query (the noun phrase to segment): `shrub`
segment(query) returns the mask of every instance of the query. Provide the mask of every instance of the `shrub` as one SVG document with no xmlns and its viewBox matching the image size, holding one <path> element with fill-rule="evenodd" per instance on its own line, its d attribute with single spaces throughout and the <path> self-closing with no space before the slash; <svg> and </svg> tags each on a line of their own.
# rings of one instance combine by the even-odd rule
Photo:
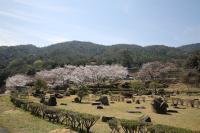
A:
<svg viewBox="0 0 200 133">
<path fill-rule="evenodd" d="M 108 124 L 109 126 L 112 131 L 110 132 L 115 132 L 115 131 L 119 133 L 120 131 L 120 125 L 119 120 L 118 120 L 115 118 L 114 118 L 110 120 L 109 119 Z"/>
<path fill-rule="evenodd" d="M 83 125 L 86 129 L 87 133 L 89 133 L 89 132 L 91 128 L 96 122 L 100 117 L 98 116 L 96 116 L 88 114 L 84 114 L 83 116 L 82 114 L 82 123 Z"/>
<path fill-rule="evenodd" d="M 41 117 L 44 119 L 48 118 L 49 121 L 58 123 L 65 124 L 69 127 L 71 127 L 71 128 L 82 132 L 85 128 L 86 129 L 87 133 L 89 133 L 91 128 L 96 122 L 100 117 L 94 115 L 82 113 L 59 109 L 53 107 L 49 107 L 42 104 L 38 103 L 31 102 L 27 100 L 24 100 L 14 97 L 11 96 L 11 102 L 16 106 L 31 112 L 31 114 Z"/>
<path fill-rule="evenodd" d="M 133 133 L 138 131 L 139 132 L 144 132 L 145 131 L 146 123 L 133 120 L 129 120 L 121 119 L 120 121 L 122 129 L 123 129 L 125 133 Z"/>
<path fill-rule="evenodd" d="M 128 120 L 122 119 L 121 121 L 120 119 L 121 126 L 125 133 L 133 133 L 137 131 L 138 130 L 142 130 L 141 127 L 144 127 L 144 123 L 138 122 L 140 121 Z"/>
<path fill-rule="evenodd" d="M 114 119 L 114 117 L 106 116 L 102 116 L 102 122 L 108 122 L 110 120 Z"/>
<path fill-rule="evenodd" d="M 87 95 L 88 95 L 88 87 L 85 85 L 81 85 L 80 84 L 79 89 L 77 93 L 77 95 L 79 98 L 80 104 L 81 102 L 83 97 Z"/>
<path fill-rule="evenodd" d="M 148 132 L 153 133 L 200 133 L 199 131 L 193 131 L 186 129 L 173 127 L 164 125 L 157 124 L 159 125 L 154 125 L 147 128 Z"/>
<path fill-rule="evenodd" d="M 132 98 L 133 94 L 132 92 L 128 92 L 122 91 L 121 94 L 123 96 L 126 98 Z"/>
</svg>

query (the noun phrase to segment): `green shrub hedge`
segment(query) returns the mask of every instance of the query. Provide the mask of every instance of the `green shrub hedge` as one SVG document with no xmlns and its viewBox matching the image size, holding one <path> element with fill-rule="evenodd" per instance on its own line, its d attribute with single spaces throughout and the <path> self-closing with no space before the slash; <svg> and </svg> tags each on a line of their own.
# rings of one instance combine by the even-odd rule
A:
<svg viewBox="0 0 200 133">
<path fill-rule="evenodd" d="M 154 125 L 151 123 L 146 123 L 134 120 L 118 119 L 114 118 L 116 119 L 109 120 L 108 123 L 109 126 L 113 133 L 114 132 L 119 132 L 121 128 L 122 129 L 124 133 L 200 133 L 200 131 L 194 131 L 186 129 L 174 127 L 163 125 L 157 124 L 159 125 Z"/>
<path fill-rule="evenodd" d="M 25 111 L 29 111 L 33 115 L 40 117 L 44 119 L 48 119 L 50 121 L 54 123 L 58 123 L 63 124 L 72 129 L 76 130 L 80 132 L 85 132 L 89 133 L 91 128 L 96 122 L 100 117 L 98 116 L 93 115 L 89 114 L 76 112 L 62 109 L 59 109 L 52 107 L 47 106 L 40 103 L 35 103 L 31 101 L 25 100 L 24 100 L 11 96 L 11 102 L 17 107 L 24 109 Z M 119 132 L 121 128 L 125 133 L 200 133 L 200 131 L 193 131 L 186 129 L 179 128 L 163 125 L 153 125 L 150 123 L 138 122 L 140 121 L 132 120 L 118 119 L 114 118 L 114 119 L 108 121 L 108 124 L 112 131 L 113 132 Z"/>
<path fill-rule="evenodd" d="M 174 127 L 165 125 L 161 125 L 159 124 L 157 125 L 149 126 L 147 129 L 149 133 L 200 133 L 200 131 L 194 131 L 186 129 Z"/>
<path fill-rule="evenodd" d="M 98 116 L 93 115 L 89 114 L 76 112 L 62 109 L 59 109 L 52 107 L 47 106 L 39 103 L 35 103 L 27 100 L 24 100 L 14 97 L 11 96 L 11 102 L 17 107 L 24 109 L 25 111 L 29 111 L 33 115 L 40 117 L 44 119 L 48 119 L 50 121 L 54 123 L 58 123 L 63 124 L 72 129 L 76 130 L 80 132 L 87 131 L 85 132 L 89 133 L 91 128 L 96 122 L 100 117 Z"/>
</svg>

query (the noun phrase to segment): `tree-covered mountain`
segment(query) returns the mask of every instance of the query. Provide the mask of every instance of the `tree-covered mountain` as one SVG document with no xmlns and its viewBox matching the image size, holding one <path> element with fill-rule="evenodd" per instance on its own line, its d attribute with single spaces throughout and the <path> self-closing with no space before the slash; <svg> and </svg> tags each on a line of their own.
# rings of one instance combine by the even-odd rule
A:
<svg viewBox="0 0 200 133">
<path fill-rule="evenodd" d="M 7 46 L 0 46 L 0 86 L 3 85 L 5 79 L 10 75 L 18 73 L 23 73 L 34 74 L 34 72 L 43 69 L 49 69 L 66 64 L 80 65 L 91 64 L 111 64 L 116 63 L 121 64 L 128 67 L 140 67 L 144 63 L 157 60 L 160 61 L 178 60 L 185 59 L 189 53 L 195 50 L 200 49 L 200 44 L 193 44 L 176 48 L 162 45 L 157 45 L 142 47 L 137 45 L 119 44 L 109 46 L 101 45 L 89 42 L 73 41 L 58 43 L 45 47 L 39 48 L 33 45 Z"/>
<path fill-rule="evenodd" d="M 186 52 L 192 52 L 196 51 L 200 49 L 200 43 L 196 43 L 194 44 L 184 45 L 178 48 Z"/>
</svg>

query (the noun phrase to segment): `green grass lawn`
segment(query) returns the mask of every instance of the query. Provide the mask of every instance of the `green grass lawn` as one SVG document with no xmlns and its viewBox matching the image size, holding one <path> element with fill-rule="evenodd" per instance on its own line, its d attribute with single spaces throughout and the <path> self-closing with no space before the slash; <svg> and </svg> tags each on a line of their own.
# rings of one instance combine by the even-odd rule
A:
<svg viewBox="0 0 200 133">
<path fill-rule="evenodd" d="M 44 120 L 37 117 L 32 116 L 29 112 L 26 112 L 13 106 L 13 105 L 10 101 L 10 100 L 9 96 L 1 95 L 0 96 L 0 127 L 3 127 L 7 129 L 12 133 L 47 133 L 51 130 L 62 128 L 64 128 L 63 126 L 54 124 Z"/>
<path fill-rule="evenodd" d="M 61 108 L 80 112 L 93 114 L 103 116 L 103 115 L 108 116 L 113 116 L 118 118 L 129 119 L 137 120 L 141 115 L 146 114 L 150 116 L 154 124 L 161 124 L 190 129 L 193 130 L 200 130 L 200 109 L 192 108 L 187 106 L 186 109 L 177 109 L 179 113 L 172 113 L 168 115 L 163 115 L 157 114 L 152 111 L 150 103 L 151 103 L 151 98 L 147 98 L 147 101 L 138 105 L 134 103 L 130 104 L 123 102 L 116 102 L 108 106 L 104 106 L 104 109 L 100 110 L 96 109 L 96 106 L 92 106 L 88 101 L 84 100 L 82 104 L 74 103 L 72 101 L 75 96 L 69 96 L 71 97 L 66 97 L 62 99 L 57 99 L 58 104 L 57 108 Z M 48 133 L 49 131 L 54 129 L 63 128 L 61 125 L 56 125 L 51 123 L 47 121 L 33 116 L 29 113 L 17 108 L 15 108 L 9 100 L 9 96 L 0 96 L 0 127 L 4 127 L 15 133 Z M 92 132 L 97 133 L 110 133 L 110 130 L 107 124 L 102 122 L 99 120 L 92 129 Z M 146 109 L 139 110 L 143 113 L 139 113 L 133 114 L 127 113 L 127 110 L 135 109 L 136 106 L 145 106 Z M 40 100 L 33 97 L 29 97 L 36 102 Z M 193 99 L 194 97 L 188 97 L 182 96 L 185 98 L 189 98 Z M 67 103 L 67 105 L 60 105 L 60 103 Z M 200 98 L 200 97 L 195 97 L 196 98 Z"/>
<path fill-rule="evenodd" d="M 153 123 L 158 124 L 162 124 L 167 125 L 194 130 L 200 130 L 200 125 L 199 127 L 200 121 L 200 107 L 199 109 L 188 107 L 185 108 L 187 109 L 175 109 L 179 112 L 177 113 L 173 113 L 166 115 L 157 114 L 152 111 L 151 104 L 151 98 L 148 98 L 146 102 L 144 103 L 139 104 L 139 105 L 134 103 L 130 104 L 128 104 L 124 102 L 114 102 L 116 103 L 109 105 L 111 106 L 104 106 L 104 109 L 100 110 L 96 109 L 96 106 L 92 106 L 91 104 L 81 104 L 70 102 L 73 100 L 74 96 L 70 96 L 72 97 L 67 97 L 62 99 L 58 99 L 58 108 L 62 108 L 75 111 L 93 114 L 103 116 L 103 115 L 108 116 L 113 116 L 118 118 L 129 119 L 137 120 L 138 118 L 144 114 L 146 114 L 150 116 L 152 120 Z M 96 125 L 93 127 L 92 131 L 99 133 L 105 132 L 106 133 L 110 132 L 108 125 L 102 122 L 98 121 Z M 142 113 L 130 114 L 132 113 L 127 113 L 127 110 L 130 110 L 135 109 L 136 106 L 144 106 L 147 108 L 145 109 L 141 109 Z M 67 103 L 67 106 L 63 106 L 59 104 L 62 103 Z M 194 97 L 189 97 L 192 98 Z M 169 105 L 171 104 L 170 102 Z"/>
</svg>

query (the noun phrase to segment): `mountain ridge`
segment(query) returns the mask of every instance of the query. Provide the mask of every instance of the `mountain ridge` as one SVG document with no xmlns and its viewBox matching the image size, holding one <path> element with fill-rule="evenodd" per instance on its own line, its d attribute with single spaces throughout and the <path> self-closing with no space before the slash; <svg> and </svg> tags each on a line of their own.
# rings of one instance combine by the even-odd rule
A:
<svg viewBox="0 0 200 133">
<path fill-rule="evenodd" d="M 200 48 L 200 43 L 192 44 L 179 47 L 171 47 L 163 45 L 157 45 L 145 46 L 145 47 L 134 44 L 121 44 L 111 45 L 107 46 L 90 42 L 76 41 L 69 41 L 67 42 L 57 43 L 49 46 L 43 47 L 38 47 L 32 44 L 25 45 L 11 46 L 0 46 L 0 86 L 4 84 L 6 78 L 17 73 L 28 73 L 34 71 L 38 71 L 44 69 L 51 69 L 57 66 L 62 66 L 65 64 L 77 65 L 94 64 L 100 65 L 103 64 L 120 64 L 129 68 L 133 67 L 139 68 L 144 63 L 154 61 L 160 61 L 164 62 L 169 61 L 178 62 L 176 61 L 182 62 L 194 51 Z"/>
</svg>

